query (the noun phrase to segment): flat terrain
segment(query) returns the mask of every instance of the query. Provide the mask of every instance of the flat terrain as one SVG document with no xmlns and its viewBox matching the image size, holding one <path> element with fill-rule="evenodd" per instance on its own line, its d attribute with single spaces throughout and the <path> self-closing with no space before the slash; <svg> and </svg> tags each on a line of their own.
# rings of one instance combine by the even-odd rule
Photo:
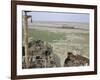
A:
<svg viewBox="0 0 100 80">
<path fill-rule="evenodd" d="M 81 25 L 80 25 L 80 29 L 74 28 L 73 29 L 69 28 L 65 27 L 67 28 L 50 27 L 50 26 L 48 27 L 44 26 L 46 27 L 42 26 L 41 27 L 39 26 L 34 25 L 32 26 L 33 25 L 29 26 L 29 37 L 32 37 L 34 41 L 35 40 L 42 40 L 49 43 L 53 48 L 53 53 L 57 55 L 58 56 L 60 60 L 61 66 L 63 66 L 65 58 L 67 57 L 67 53 L 70 52 L 74 53 L 75 54 L 80 54 L 84 56 L 89 58 L 89 30 L 88 28 L 86 29 L 81 28 L 83 26 Z"/>
</svg>

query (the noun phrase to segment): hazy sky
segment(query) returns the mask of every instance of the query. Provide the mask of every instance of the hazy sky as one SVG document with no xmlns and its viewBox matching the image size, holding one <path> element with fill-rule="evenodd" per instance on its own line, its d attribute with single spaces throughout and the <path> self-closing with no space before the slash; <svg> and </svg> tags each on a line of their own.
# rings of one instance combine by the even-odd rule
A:
<svg viewBox="0 0 100 80">
<path fill-rule="evenodd" d="M 59 12 L 42 12 L 44 11 L 40 12 L 36 12 L 34 11 L 32 12 L 28 12 L 27 15 L 32 15 L 32 20 L 35 21 L 58 21 L 71 22 L 87 22 L 88 24 L 89 20 L 89 14 L 87 13 L 88 14 L 84 13 L 86 14 L 74 13 L 70 13 L 64 12 L 66 13 L 61 12 L 63 13 Z"/>
</svg>

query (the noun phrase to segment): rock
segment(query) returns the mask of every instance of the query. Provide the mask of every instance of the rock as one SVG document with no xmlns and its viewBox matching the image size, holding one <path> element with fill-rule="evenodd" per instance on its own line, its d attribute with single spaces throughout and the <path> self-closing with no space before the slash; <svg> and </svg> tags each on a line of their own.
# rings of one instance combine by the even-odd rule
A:
<svg viewBox="0 0 100 80">
<path fill-rule="evenodd" d="M 65 67 L 78 66 L 84 66 L 89 65 L 89 59 L 80 55 L 73 55 L 73 53 L 69 52 L 68 51 L 68 56 L 65 60 L 64 65 Z"/>
<path fill-rule="evenodd" d="M 32 42 L 32 44 L 29 48 L 28 51 L 29 49 L 29 64 L 30 64 L 29 68 L 37 68 L 50 67 L 55 67 L 56 65 L 56 63 L 55 65 L 56 61 L 55 62 L 53 56 L 52 58 L 50 58 L 53 52 L 53 50 L 50 44 L 48 44 L 48 43 L 41 40 L 35 40 L 30 42 Z M 23 68 L 25 68 L 25 62 L 23 62 L 24 64 L 23 63 Z"/>
</svg>

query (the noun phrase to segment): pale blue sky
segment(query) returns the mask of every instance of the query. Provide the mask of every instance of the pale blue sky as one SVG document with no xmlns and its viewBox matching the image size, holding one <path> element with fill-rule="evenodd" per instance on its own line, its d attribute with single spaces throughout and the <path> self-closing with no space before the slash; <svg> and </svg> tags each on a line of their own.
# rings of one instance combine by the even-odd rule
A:
<svg viewBox="0 0 100 80">
<path fill-rule="evenodd" d="M 32 12 L 28 12 L 27 16 L 28 15 L 32 15 L 32 20 L 35 21 L 56 21 L 61 22 L 59 21 L 64 22 L 62 21 L 67 22 L 84 22 L 89 23 L 89 14 L 87 13 L 83 14 L 85 13 L 81 14 L 83 13 L 79 14 L 81 13 L 70 13 L 64 12 L 66 13 L 61 12 L 63 13 L 59 12 L 42 12 L 44 11 L 41 12 L 37 11 L 39 12 L 34 11 Z"/>
</svg>

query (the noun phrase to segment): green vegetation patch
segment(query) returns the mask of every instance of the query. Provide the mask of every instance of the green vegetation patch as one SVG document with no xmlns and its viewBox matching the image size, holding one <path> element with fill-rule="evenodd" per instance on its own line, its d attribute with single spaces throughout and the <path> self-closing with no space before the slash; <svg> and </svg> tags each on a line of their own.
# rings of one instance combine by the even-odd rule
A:
<svg viewBox="0 0 100 80">
<path fill-rule="evenodd" d="M 53 40 L 62 40 L 60 39 L 64 40 L 65 38 L 65 33 L 56 32 L 52 32 L 44 30 L 39 30 L 33 29 L 29 29 L 29 37 L 31 37 L 35 40 L 41 40 L 49 42 L 53 42 Z"/>
</svg>

